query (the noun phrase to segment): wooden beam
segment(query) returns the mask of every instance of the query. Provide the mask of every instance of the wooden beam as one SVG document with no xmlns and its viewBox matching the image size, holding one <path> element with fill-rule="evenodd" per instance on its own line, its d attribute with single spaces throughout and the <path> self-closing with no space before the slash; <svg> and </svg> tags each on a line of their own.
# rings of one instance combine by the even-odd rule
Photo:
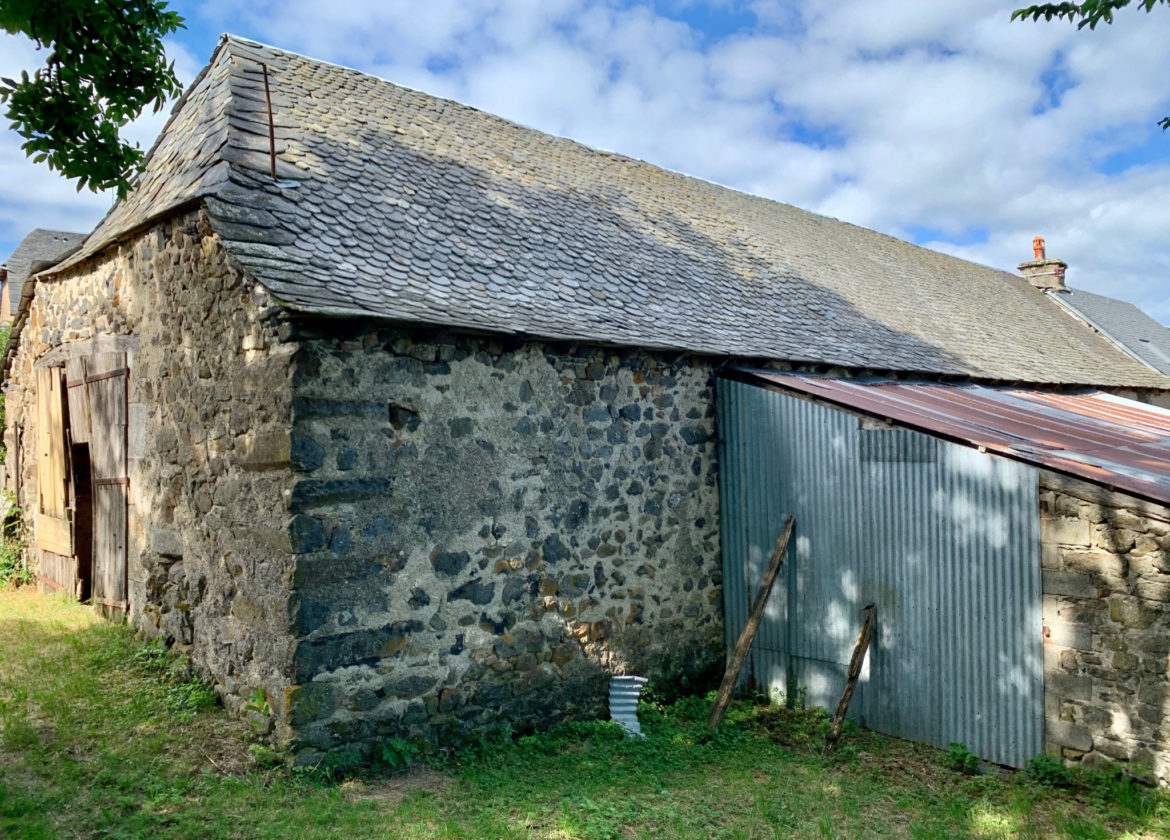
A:
<svg viewBox="0 0 1170 840">
<path fill-rule="evenodd" d="M 719 725 L 730 702 L 731 696 L 762 620 L 764 610 L 774 582 L 781 565 L 794 528 L 794 517 L 790 515 L 786 519 L 761 582 L 747 621 L 738 639 L 707 722 L 708 727 L 714 729 Z"/>
<path fill-rule="evenodd" d="M 828 756 L 835 748 L 841 734 L 846 713 L 857 683 L 868 647 L 873 636 L 876 611 L 876 606 L 872 603 L 863 608 L 866 616 L 850 662 L 845 690 L 834 715 L 827 736 L 823 755 Z"/>
</svg>

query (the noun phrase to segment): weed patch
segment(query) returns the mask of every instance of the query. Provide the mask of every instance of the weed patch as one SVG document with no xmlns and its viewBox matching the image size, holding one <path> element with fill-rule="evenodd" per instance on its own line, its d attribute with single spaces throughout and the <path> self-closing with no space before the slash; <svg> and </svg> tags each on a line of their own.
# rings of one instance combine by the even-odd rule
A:
<svg viewBox="0 0 1170 840">
<path fill-rule="evenodd" d="M 20 511 L 16 504 L 14 494 L 4 493 L 5 512 L 0 523 L 0 589 L 29 585 L 33 582 L 33 577 L 24 560 L 25 545 L 20 524 Z"/>
</svg>

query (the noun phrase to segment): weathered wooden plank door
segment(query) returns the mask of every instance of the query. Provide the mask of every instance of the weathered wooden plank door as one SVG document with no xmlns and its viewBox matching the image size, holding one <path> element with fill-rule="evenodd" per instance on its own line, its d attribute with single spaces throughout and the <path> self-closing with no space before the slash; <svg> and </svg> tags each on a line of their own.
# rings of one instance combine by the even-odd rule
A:
<svg viewBox="0 0 1170 840">
<path fill-rule="evenodd" d="M 60 368 L 43 368 L 36 371 L 37 394 L 36 413 L 37 477 L 37 502 L 34 543 L 39 552 L 39 576 L 43 583 L 78 596 L 79 577 L 76 561 L 73 556 L 73 536 L 69 505 L 68 471 L 64 371 Z"/>
<path fill-rule="evenodd" d="M 73 552 L 77 566 L 79 581 L 78 597 L 83 600 L 92 598 L 92 542 L 93 501 L 90 450 L 90 400 L 85 378 L 89 367 L 87 356 L 74 355 L 67 359 L 65 368 L 66 374 L 69 438 L 69 455 L 73 529 Z"/>
<path fill-rule="evenodd" d="M 92 357 L 85 378 L 90 416 L 90 448 L 93 506 L 93 601 L 105 607 L 124 611 L 128 609 L 127 552 L 127 504 L 129 480 L 127 470 L 127 390 L 129 370 L 126 353 L 97 353 Z"/>
</svg>

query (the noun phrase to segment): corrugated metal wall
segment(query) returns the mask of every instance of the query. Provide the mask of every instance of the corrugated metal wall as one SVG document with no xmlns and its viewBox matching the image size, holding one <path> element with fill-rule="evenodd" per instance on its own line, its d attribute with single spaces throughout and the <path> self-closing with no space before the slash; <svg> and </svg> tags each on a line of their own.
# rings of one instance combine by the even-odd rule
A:
<svg viewBox="0 0 1170 840">
<path fill-rule="evenodd" d="M 1037 473 L 1034 468 L 905 429 L 863 428 L 859 417 L 829 407 L 722 378 L 718 390 L 726 631 L 729 649 L 739 632 L 785 515 L 796 516 L 794 547 L 775 586 L 746 672 L 774 694 L 801 690 L 809 704 L 833 707 L 839 698 L 865 603 L 877 603 L 877 633 L 849 716 L 865 727 L 943 747 L 959 741 L 985 759 L 1018 767 L 1043 750 L 1043 691 Z"/>
</svg>

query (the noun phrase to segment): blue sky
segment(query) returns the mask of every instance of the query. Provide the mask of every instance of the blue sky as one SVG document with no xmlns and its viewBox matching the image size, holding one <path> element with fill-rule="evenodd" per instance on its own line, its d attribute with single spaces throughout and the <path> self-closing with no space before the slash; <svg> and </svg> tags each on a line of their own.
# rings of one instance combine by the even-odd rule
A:
<svg viewBox="0 0 1170 840">
<path fill-rule="evenodd" d="M 189 27 L 168 45 L 180 74 L 188 81 L 208 59 L 224 30 L 348 66 L 487 110 L 534 127 L 838 218 L 1006 270 L 1031 257 L 1031 237 L 1045 236 L 1050 256 L 1067 260 L 1069 285 L 1133 301 L 1165 324 L 1170 321 L 1170 139 L 1155 124 L 1170 109 L 1170 8 L 1120 10 L 1113 26 L 1081 31 L 1061 22 L 1010 22 L 1012 4 L 988 0 L 657 0 L 643 3 L 613 0 L 353 0 L 333 4 L 317 0 L 173 2 Z M 83 192 L 23 158 L 14 135 L 0 134 L 0 252 L 6 254 L 35 226 L 87 231 L 108 208 L 111 198 Z M 30 44 L 0 36 L 0 75 L 10 75 L 38 60 Z M 142 118 L 127 134 L 148 147 L 165 120 L 165 113 Z"/>
</svg>

